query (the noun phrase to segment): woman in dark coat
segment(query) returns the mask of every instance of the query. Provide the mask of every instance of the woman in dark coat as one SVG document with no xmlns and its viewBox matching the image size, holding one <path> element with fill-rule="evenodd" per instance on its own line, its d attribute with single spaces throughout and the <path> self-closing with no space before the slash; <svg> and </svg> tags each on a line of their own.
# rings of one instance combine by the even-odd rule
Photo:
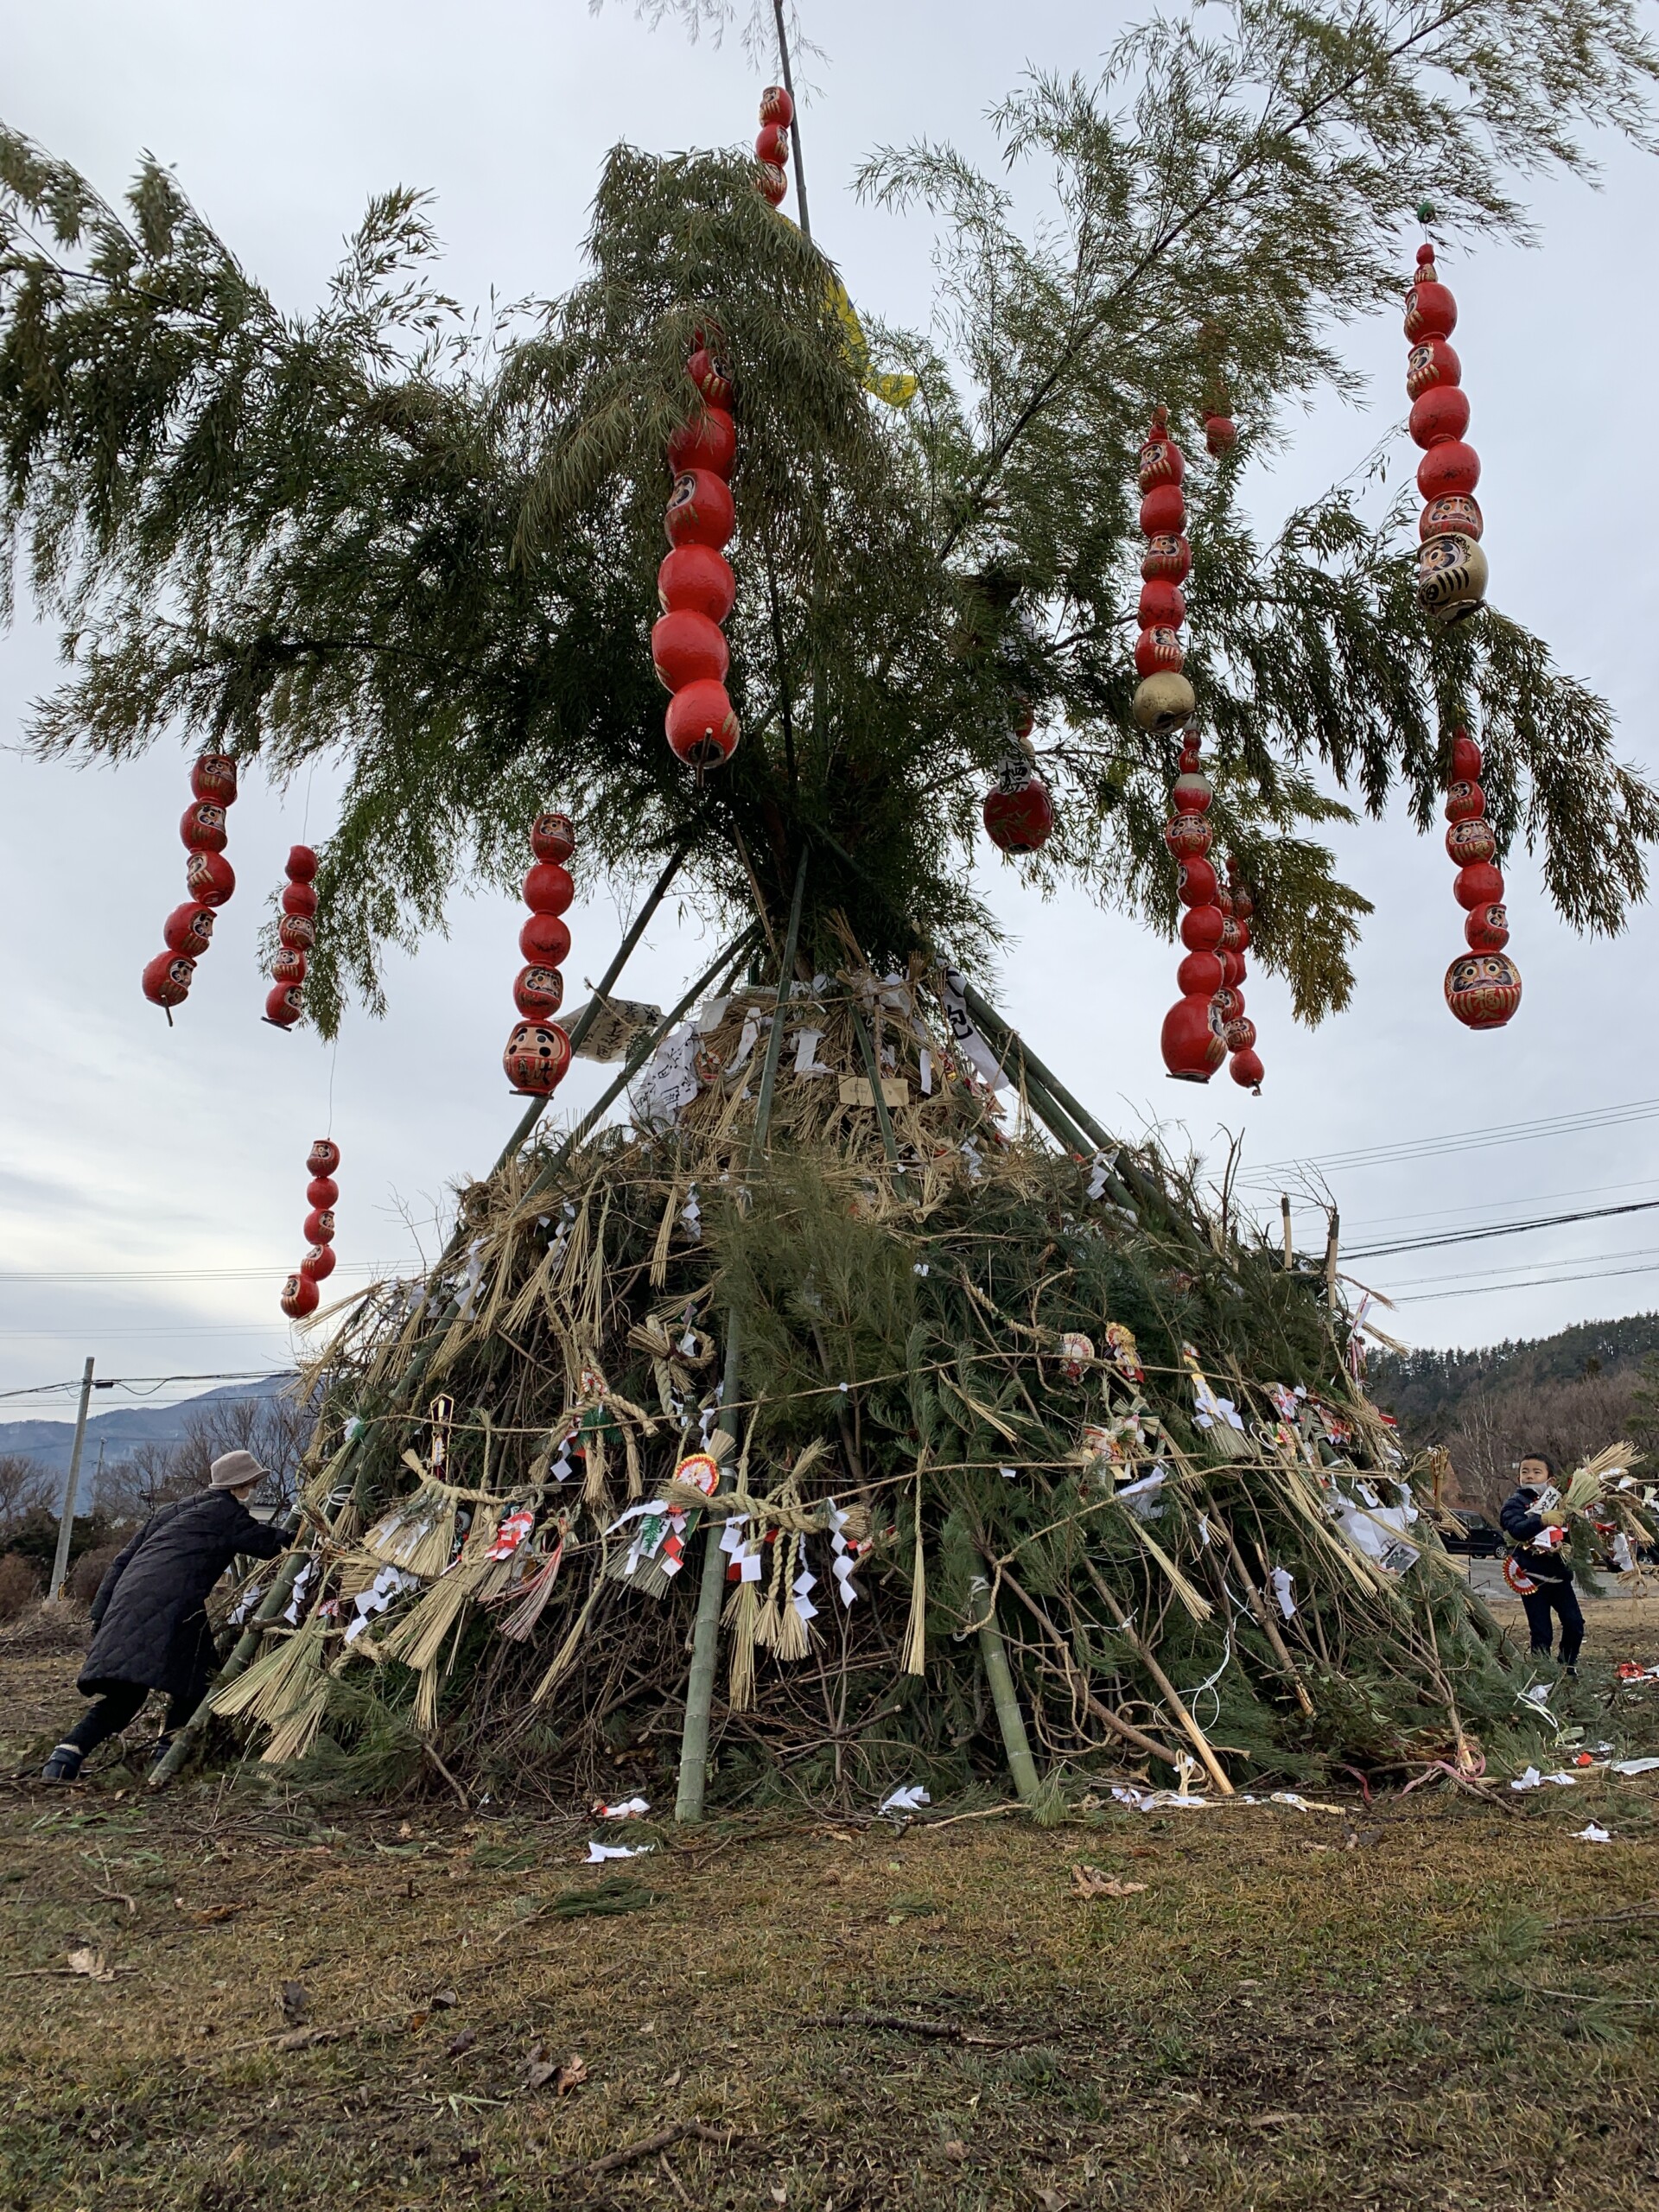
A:
<svg viewBox="0 0 1659 2212">
<path fill-rule="evenodd" d="M 153 1756 L 162 1756 L 174 1730 L 184 1725 L 203 1697 L 212 1669 L 214 1649 L 205 1607 L 209 1592 L 236 1555 L 272 1558 L 286 1548 L 286 1536 L 250 1515 L 245 1503 L 266 1472 L 251 1453 L 237 1450 L 213 1461 L 207 1491 L 168 1505 L 150 1517 L 111 1565 L 91 1607 L 95 1635 L 77 1687 L 98 1702 L 55 1748 L 43 1770 L 43 1779 L 59 1783 L 76 1780 L 86 1754 L 135 1719 L 152 1689 L 169 1698 L 166 1732 Z"/>
</svg>

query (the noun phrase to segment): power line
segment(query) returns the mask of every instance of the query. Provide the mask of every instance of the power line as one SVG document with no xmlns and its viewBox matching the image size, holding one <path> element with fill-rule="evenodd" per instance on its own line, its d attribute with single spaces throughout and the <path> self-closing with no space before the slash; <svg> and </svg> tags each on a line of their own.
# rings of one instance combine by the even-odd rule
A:
<svg viewBox="0 0 1659 2212">
<path fill-rule="evenodd" d="M 1479 1290 L 1462 1289 L 1431 1293 L 1399 1294 L 1399 1302 L 1402 1305 L 1432 1302 L 1451 1297 L 1476 1297 L 1520 1289 L 1590 1281 L 1601 1281 L 1659 1273 L 1659 1260 L 1643 1266 L 1614 1270 L 1596 1269 L 1582 1274 L 1532 1278 L 1513 1282 L 1488 1284 Z"/>
<path fill-rule="evenodd" d="M 236 1267 L 188 1268 L 138 1268 L 77 1272 L 53 1271 L 0 1273 L 0 1285 L 51 1282 L 135 1282 L 283 1279 L 289 1270 L 279 1264 L 264 1267 Z M 391 1267 L 367 1262 L 339 1262 L 337 1273 L 373 1277 L 393 1274 Z"/>
<path fill-rule="evenodd" d="M 1265 1163 L 1242 1179 L 1252 1184 L 1298 1169 L 1344 1170 L 1382 1165 L 1619 1126 L 1659 1116 L 1659 1099 L 1582 1110 L 1575 1114 L 1541 1117 L 1521 1122 L 1358 1148 L 1344 1153 L 1286 1159 Z"/>
<path fill-rule="evenodd" d="M 293 1376 L 297 1370 L 291 1367 L 252 1370 L 239 1370 L 207 1374 L 181 1374 L 99 1378 L 99 1388 L 131 1389 L 142 1384 L 164 1386 L 168 1384 L 268 1380 Z M 0 1401 L 79 1390 L 79 1379 L 0 1390 Z"/>
<path fill-rule="evenodd" d="M 1434 1206 L 1389 1216 L 1364 1217 L 1344 1225 L 1349 1234 L 1358 1236 L 1404 1224 L 1423 1221 L 1448 1221 L 1469 1215 L 1485 1215 L 1517 1202 L 1540 1204 L 1590 1196 L 1603 1196 L 1659 1187 L 1659 1177 L 1624 1179 L 1611 1185 L 1576 1186 L 1555 1192 L 1528 1194 L 1522 1202 L 1511 1198 L 1485 1200 L 1469 1205 Z M 1293 1201 L 1293 1210 L 1324 1216 L 1325 1208 L 1315 1201 Z"/>
<path fill-rule="evenodd" d="M 1627 1261 L 1644 1261 L 1659 1258 L 1659 1247 L 1630 1249 L 1620 1253 L 1596 1255 L 1562 1255 L 1556 1261 L 1538 1262 L 1534 1265 L 1578 1267 L 1610 1264 Z M 1449 1274 L 1440 1274 L 1427 1277 L 1408 1279 L 1402 1287 L 1408 1290 L 1416 1284 L 1430 1286 L 1457 1282 L 1491 1282 L 1495 1277 L 1514 1274 L 1516 1267 L 1527 1263 L 1512 1263 L 1509 1266 Z"/>
<path fill-rule="evenodd" d="M 1440 1236 L 1348 1249 L 1349 1259 L 1359 1260 L 1446 1247 L 1573 1224 L 1659 1209 L 1659 1198 L 1482 1227 Z"/>
</svg>

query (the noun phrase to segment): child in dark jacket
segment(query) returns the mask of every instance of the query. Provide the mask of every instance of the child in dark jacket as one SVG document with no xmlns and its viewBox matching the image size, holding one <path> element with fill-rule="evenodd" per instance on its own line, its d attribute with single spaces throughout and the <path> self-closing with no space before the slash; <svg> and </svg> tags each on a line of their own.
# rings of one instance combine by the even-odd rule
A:
<svg viewBox="0 0 1659 2212">
<path fill-rule="evenodd" d="M 1554 1504 L 1541 1510 L 1541 1501 L 1554 1497 L 1555 1466 L 1547 1455 L 1535 1452 L 1524 1457 L 1519 1467 L 1520 1484 L 1501 1508 L 1500 1523 L 1510 1541 L 1512 1559 L 1534 1586 L 1522 1595 L 1534 1657 L 1550 1658 L 1554 1629 L 1553 1613 L 1560 1622 L 1560 1662 L 1565 1671 L 1573 1674 L 1584 1637 L 1584 1619 L 1567 1564 L 1557 1548 L 1538 1547 L 1537 1539 L 1549 1531 L 1565 1529 L 1565 1517 Z"/>
</svg>

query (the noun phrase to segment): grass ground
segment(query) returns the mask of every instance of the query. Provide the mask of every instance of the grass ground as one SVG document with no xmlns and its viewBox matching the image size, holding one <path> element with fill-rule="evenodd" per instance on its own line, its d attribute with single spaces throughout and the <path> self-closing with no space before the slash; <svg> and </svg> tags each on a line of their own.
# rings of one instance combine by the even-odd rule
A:
<svg viewBox="0 0 1659 2212">
<path fill-rule="evenodd" d="M 151 1798 L 114 1762 L 74 1790 L 0 1784 L 0 1911 L 4 1919 L 0 2207 L 255 2212 L 278 2206 L 854 2208 L 1135 2207 L 1135 2212 L 1281 2212 L 1317 2207 L 1646 2212 L 1659 2198 L 1659 1775 L 1479 1800 L 1445 1786 L 1321 1813 L 1272 1805 L 1147 1815 L 1102 1807 L 1046 1832 L 1005 1813 L 917 1825 L 752 1819 L 687 1834 L 531 1820 L 442 1802 L 322 1812 L 276 1790 L 212 1777 Z M 73 1649 L 27 1637 L 0 1651 L 0 1764 L 20 1767 L 75 1709 Z M 1659 1702 L 1599 1677 L 1580 1686 L 1586 1721 L 1627 1743 L 1659 1737 Z M 594 1833 L 659 1847 L 621 1869 L 579 1864 Z M 1077 1865 L 1096 1868 L 1121 1894 L 1075 1895 Z M 1590 1819 L 1612 1830 L 1606 1846 L 1573 1840 Z"/>
</svg>

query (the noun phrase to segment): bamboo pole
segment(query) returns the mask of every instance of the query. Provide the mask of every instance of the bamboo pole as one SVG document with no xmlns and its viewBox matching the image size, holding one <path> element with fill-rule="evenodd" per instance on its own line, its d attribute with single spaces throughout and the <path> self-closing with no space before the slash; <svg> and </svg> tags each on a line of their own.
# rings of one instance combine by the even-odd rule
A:
<svg viewBox="0 0 1659 2212">
<path fill-rule="evenodd" d="M 799 105 L 795 94 L 785 22 L 784 0 L 773 0 L 773 13 L 784 87 L 789 94 L 793 114 L 790 133 L 799 212 L 798 228 L 810 243 L 811 233 L 804 180 L 803 156 L 799 132 Z"/>
<path fill-rule="evenodd" d="M 976 1576 L 970 1586 L 970 1600 L 984 1604 L 985 1612 L 977 1630 L 981 1655 L 996 1712 L 1010 1774 L 1021 1801 L 1029 1805 L 1039 1796 L 1041 1786 L 1030 1747 L 1003 1640 L 997 1623 L 989 1585 L 983 1576 Z"/>
<path fill-rule="evenodd" d="M 895 1171 L 895 1180 L 902 1196 L 908 1199 L 911 1195 L 908 1182 L 899 1164 L 899 1148 L 888 1106 L 882 1089 L 880 1070 L 874 1042 L 860 1007 L 854 1002 L 849 1008 L 872 1090 L 874 1108 L 887 1160 Z"/>
<path fill-rule="evenodd" d="M 1325 1274 L 1327 1309 L 1334 1315 L 1338 1307 L 1338 1267 L 1339 1240 L 1339 1211 L 1333 1204 L 1330 1209 L 1325 1267 Z"/>
<path fill-rule="evenodd" d="M 804 847 L 798 869 L 785 940 L 781 957 L 772 1024 L 769 1036 L 757 1101 L 755 1122 L 751 1141 L 749 1165 L 751 1173 L 768 1141 L 771 1110 L 794 974 L 808 862 L 808 852 Z"/>
<path fill-rule="evenodd" d="M 708 1516 L 682 1737 L 675 1810 L 676 1823 L 696 1824 L 703 1818 L 713 1699 L 717 1670 L 726 1557 L 720 1545 L 721 1521 L 712 1514 Z M 807 869 L 807 853 L 804 848 L 798 868 L 750 1146 L 749 1171 L 752 1174 L 766 1146 L 798 946 Z M 726 1362 L 721 1392 L 722 1409 L 733 1422 L 741 1385 L 740 1330 L 735 1314 L 728 1310 Z M 728 1487 L 728 1465 L 721 1465 L 719 1491 Z"/>
<path fill-rule="evenodd" d="M 1154 1739 L 1111 1709 L 1094 1692 L 1065 1636 L 1039 1603 L 1020 1586 L 1005 1565 L 1001 1567 L 1001 1579 L 1058 1647 L 1067 1674 L 1090 1711 L 1113 1733 L 1147 1757 L 1153 1757 L 1179 1772 L 1177 1755 L 1171 1748 Z"/>
<path fill-rule="evenodd" d="M 722 1523 L 713 1516 L 706 1516 L 707 1526 L 686 1696 L 674 1818 L 677 1823 L 696 1823 L 702 1817 L 714 1689 L 718 1664 L 720 1617 L 723 1604 L 726 1557 L 719 1541 Z M 721 1395 L 723 1407 L 734 1405 L 740 1386 L 741 1363 L 739 1329 L 735 1315 L 728 1312 L 725 1363 Z M 725 1468 L 721 1469 L 721 1488 L 725 1483 Z"/>
</svg>

